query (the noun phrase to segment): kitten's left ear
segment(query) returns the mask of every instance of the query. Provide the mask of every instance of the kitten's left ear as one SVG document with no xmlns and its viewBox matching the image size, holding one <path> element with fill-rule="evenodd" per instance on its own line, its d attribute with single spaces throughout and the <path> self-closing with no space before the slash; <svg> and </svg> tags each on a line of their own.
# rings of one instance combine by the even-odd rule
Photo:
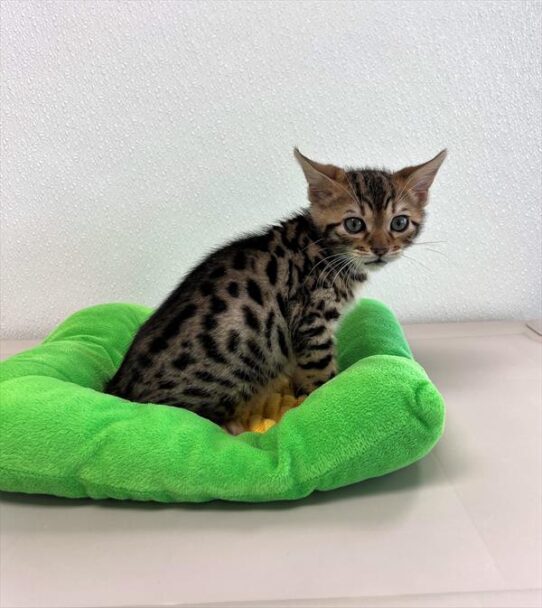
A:
<svg viewBox="0 0 542 608">
<path fill-rule="evenodd" d="M 429 161 L 420 165 L 404 168 L 393 175 L 399 183 L 399 187 L 409 191 L 413 194 L 418 202 L 424 206 L 427 202 L 430 188 L 440 167 L 447 155 L 447 150 L 443 149 L 439 154 Z"/>
</svg>

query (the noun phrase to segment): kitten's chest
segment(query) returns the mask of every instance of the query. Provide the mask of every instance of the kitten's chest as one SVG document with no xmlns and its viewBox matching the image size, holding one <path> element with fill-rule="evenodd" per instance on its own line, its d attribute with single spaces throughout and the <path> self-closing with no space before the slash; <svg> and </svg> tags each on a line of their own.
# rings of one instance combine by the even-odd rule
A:
<svg viewBox="0 0 542 608">
<path fill-rule="evenodd" d="M 324 288 L 305 288 L 299 289 L 291 295 L 289 301 L 290 321 L 291 327 L 296 327 L 308 319 L 317 317 L 325 321 L 326 325 L 334 327 L 345 309 L 347 309 L 354 301 L 354 297 L 352 291 L 347 289 L 334 289 L 330 287 Z"/>
</svg>

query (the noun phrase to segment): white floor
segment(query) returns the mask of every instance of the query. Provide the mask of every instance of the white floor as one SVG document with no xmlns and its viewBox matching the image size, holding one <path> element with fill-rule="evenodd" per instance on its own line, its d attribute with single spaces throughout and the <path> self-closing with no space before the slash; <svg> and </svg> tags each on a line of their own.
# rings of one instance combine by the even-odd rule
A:
<svg viewBox="0 0 542 608">
<path fill-rule="evenodd" d="M 392 475 L 290 504 L 245 505 L 218 503 L 203 505 L 162 505 L 62 499 L 2 494 L 1 511 L 0 579 L 2 608 L 150 606 L 339 607 L 529 607 L 542 605 L 542 422 L 542 342 L 537 333 L 519 322 L 422 325 L 406 328 L 413 350 L 447 400 L 447 427 L 443 439 L 425 460 Z M 4 343 L 4 357 L 32 344 Z"/>
</svg>

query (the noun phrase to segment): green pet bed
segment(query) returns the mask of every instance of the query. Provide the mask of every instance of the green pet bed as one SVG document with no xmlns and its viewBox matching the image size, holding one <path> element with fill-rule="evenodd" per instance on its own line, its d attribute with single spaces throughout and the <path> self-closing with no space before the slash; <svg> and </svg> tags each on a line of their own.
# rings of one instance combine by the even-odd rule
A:
<svg viewBox="0 0 542 608">
<path fill-rule="evenodd" d="M 46 494 L 74 498 L 108 498 L 166 502 L 201 502 L 216 499 L 253 502 L 303 498 L 315 490 L 326 491 L 388 473 L 415 462 L 429 452 L 444 430 L 444 401 L 419 364 L 415 362 L 396 318 L 382 303 L 364 299 L 345 317 L 337 333 L 340 374 L 310 395 L 302 405 L 288 412 L 280 422 L 264 434 L 246 433 L 236 437 L 188 410 L 160 405 L 134 403 L 101 392 L 107 380 L 113 375 L 139 326 L 146 320 L 151 311 L 147 307 L 125 304 L 106 304 L 85 309 L 69 317 L 40 346 L 15 356 L 1 363 L 0 489 L 5 491 Z"/>
</svg>

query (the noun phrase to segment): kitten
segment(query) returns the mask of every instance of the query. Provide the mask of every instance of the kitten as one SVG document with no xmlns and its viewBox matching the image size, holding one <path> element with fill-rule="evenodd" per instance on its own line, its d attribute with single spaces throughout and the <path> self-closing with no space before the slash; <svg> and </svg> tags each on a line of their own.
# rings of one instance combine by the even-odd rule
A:
<svg viewBox="0 0 542 608">
<path fill-rule="evenodd" d="M 282 373 L 291 373 L 297 394 L 308 394 L 336 374 L 333 327 L 344 306 L 353 299 L 354 288 L 367 279 L 367 271 L 379 268 L 399 257 L 421 231 L 430 186 L 446 155 L 445 149 L 426 164 L 405 168 L 395 173 L 368 169 L 348 170 L 310 160 L 295 149 L 295 154 L 308 182 L 309 208 L 262 232 L 234 241 L 215 251 L 193 269 L 137 333 L 119 369 L 106 388 L 107 392 L 133 401 L 165 404 L 189 409 L 237 433 L 243 430 L 236 421 L 237 407 Z"/>
</svg>

